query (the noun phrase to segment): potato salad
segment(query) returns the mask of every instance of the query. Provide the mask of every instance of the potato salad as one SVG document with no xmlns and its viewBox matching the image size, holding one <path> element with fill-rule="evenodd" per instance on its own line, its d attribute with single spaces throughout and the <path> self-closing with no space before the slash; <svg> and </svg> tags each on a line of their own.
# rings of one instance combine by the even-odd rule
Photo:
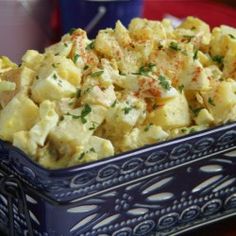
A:
<svg viewBox="0 0 236 236">
<path fill-rule="evenodd" d="M 154 21 L 138 18 L 133 19 L 127 28 L 118 20 L 114 28 L 101 29 L 94 40 L 88 39 L 86 32 L 81 29 L 73 29 L 67 34 L 62 37 L 61 41 L 45 49 L 45 53 L 40 53 L 34 50 L 29 50 L 23 55 L 21 65 L 16 65 L 4 56 L 0 57 L 0 138 L 11 143 L 22 150 L 31 158 L 44 167 L 52 169 L 72 166 L 98 160 L 123 152 L 167 140 L 228 122 L 236 120 L 236 29 L 224 25 L 211 29 L 205 22 L 193 17 L 188 17 L 175 29 L 170 20 Z"/>
</svg>

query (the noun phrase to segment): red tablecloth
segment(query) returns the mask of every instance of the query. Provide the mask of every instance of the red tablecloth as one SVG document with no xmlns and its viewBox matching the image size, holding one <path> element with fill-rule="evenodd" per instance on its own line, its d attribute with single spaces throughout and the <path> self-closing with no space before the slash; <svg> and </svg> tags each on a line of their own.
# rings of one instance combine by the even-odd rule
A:
<svg viewBox="0 0 236 236">
<path fill-rule="evenodd" d="M 202 19 L 208 23 L 212 27 L 222 25 L 220 24 L 225 24 L 236 27 L 236 8 L 231 7 L 225 4 L 216 2 L 212 0 L 207 0 L 205 1 L 201 0 L 195 1 L 197 0 L 145 0 L 144 9 L 144 17 L 151 19 L 162 19 L 167 13 L 180 18 L 184 18 L 189 15 L 198 17 Z"/>
</svg>

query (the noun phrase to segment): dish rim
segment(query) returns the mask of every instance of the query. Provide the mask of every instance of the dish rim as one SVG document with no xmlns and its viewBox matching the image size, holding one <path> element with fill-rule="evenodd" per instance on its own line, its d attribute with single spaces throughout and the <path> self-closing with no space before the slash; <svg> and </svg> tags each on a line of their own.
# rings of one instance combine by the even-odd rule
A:
<svg viewBox="0 0 236 236">
<path fill-rule="evenodd" d="M 100 165 L 104 165 L 109 164 L 115 161 L 120 161 L 127 158 L 150 151 L 171 145 L 176 144 L 190 140 L 194 137 L 194 138 L 199 137 L 204 137 L 204 136 L 231 128 L 236 127 L 236 121 L 232 122 L 218 126 L 209 128 L 189 134 L 168 140 L 144 146 L 139 148 L 134 149 L 101 159 L 96 161 L 92 161 L 88 163 L 79 164 L 74 166 L 56 169 L 48 169 L 42 166 L 38 163 L 30 158 L 30 156 L 20 149 L 14 146 L 9 142 L 0 139 L 0 143 L 3 147 L 7 146 L 8 158 L 10 158 L 9 152 L 11 152 L 20 154 L 21 158 L 25 158 L 23 160 L 29 163 L 28 167 L 32 167 L 38 172 L 48 175 L 50 177 L 59 177 L 63 175 L 67 175 L 69 173 L 76 173 L 79 171 L 87 170 L 93 168 L 99 167 Z"/>
</svg>

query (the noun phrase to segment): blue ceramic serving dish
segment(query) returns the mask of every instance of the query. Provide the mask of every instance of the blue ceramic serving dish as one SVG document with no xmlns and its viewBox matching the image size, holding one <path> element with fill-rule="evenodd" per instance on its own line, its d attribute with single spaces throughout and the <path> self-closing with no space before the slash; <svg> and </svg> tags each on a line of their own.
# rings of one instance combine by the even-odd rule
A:
<svg viewBox="0 0 236 236">
<path fill-rule="evenodd" d="M 34 163 L 22 152 L 8 143 L 0 142 L 1 165 L 0 170 L 0 227 L 7 235 L 72 236 L 126 236 L 175 235 L 215 221 L 236 215 L 236 124 L 232 123 L 169 141 L 149 146 L 99 161 L 81 166 L 58 170 L 47 170 Z"/>
</svg>

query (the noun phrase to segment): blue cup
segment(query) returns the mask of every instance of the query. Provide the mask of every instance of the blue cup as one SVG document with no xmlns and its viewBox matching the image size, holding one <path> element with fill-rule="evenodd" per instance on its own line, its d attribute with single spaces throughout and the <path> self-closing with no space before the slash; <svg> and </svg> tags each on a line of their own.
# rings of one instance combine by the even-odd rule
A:
<svg viewBox="0 0 236 236">
<path fill-rule="evenodd" d="M 81 28 L 87 31 L 89 37 L 94 38 L 99 30 L 109 27 L 114 27 L 116 21 L 119 20 L 126 26 L 127 26 L 132 18 L 136 17 L 141 16 L 143 7 L 143 0 L 60 0 L 61 21 L 62 31 L 63 33 L 67 33 L 71 28 Z"/>
</svg>

